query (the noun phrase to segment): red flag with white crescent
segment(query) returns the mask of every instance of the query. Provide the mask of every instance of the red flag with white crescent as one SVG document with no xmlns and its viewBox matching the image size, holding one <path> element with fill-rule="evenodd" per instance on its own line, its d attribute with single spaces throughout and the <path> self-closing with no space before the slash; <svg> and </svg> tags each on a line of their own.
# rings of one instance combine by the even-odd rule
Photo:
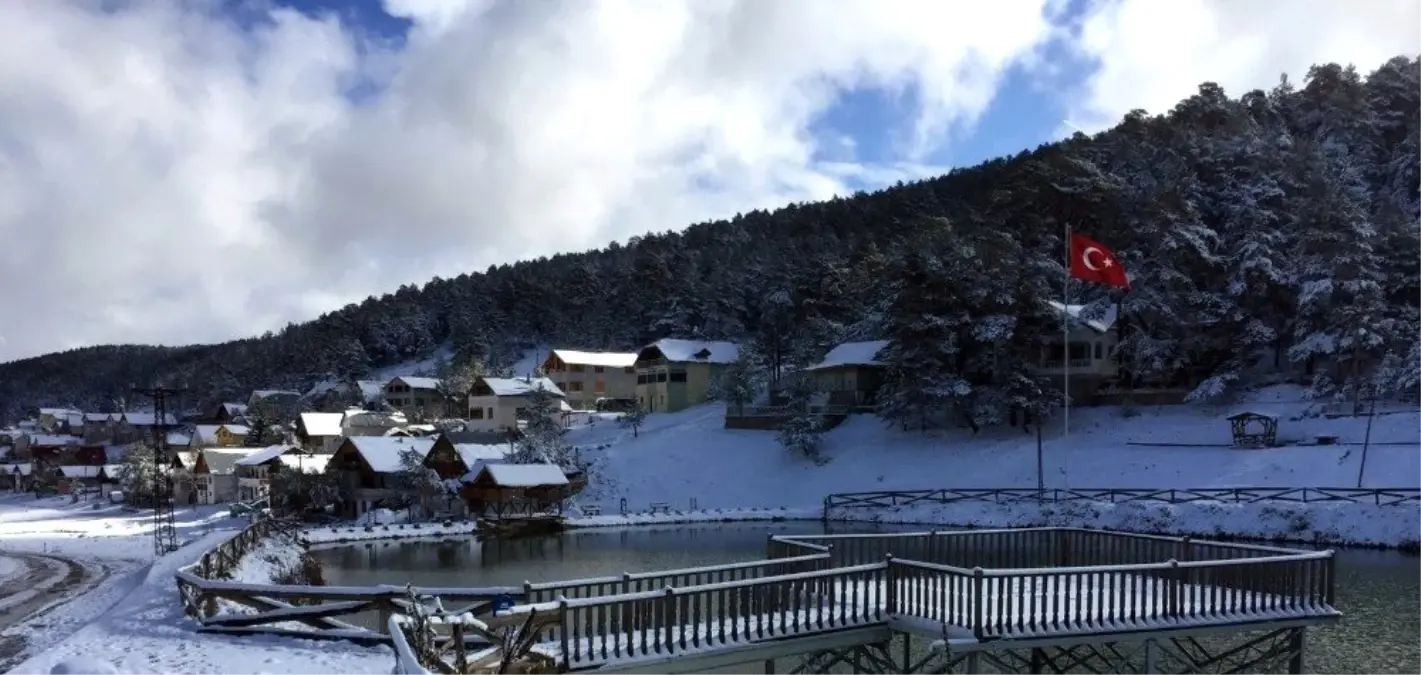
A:
<svg viewBox="0 0 1421 675">
<path fill-rule="evenodd" d="M 1126 290 L 1130 290 L 1130 282 L 1125 270 L 1114 253 L 1110 249 L 1090 238 L 1072 232 L 1070 245 L 1071 255 L 1069 273 L 1072 278 Z"/>
</svg>

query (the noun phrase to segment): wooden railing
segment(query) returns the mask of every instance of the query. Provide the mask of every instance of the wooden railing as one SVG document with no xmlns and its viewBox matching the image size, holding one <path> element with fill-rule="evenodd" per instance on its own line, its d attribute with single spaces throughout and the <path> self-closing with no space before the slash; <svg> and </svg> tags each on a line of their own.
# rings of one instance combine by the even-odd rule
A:
<svg viewBox="0 0 1421 675">
<path fill-rule="evenodd" d="M 203 578 L 210 579 L 227 578 L 248 552 L 273 535 L 293 535 L 299 531 L 299 525 L 288 521 L 269 518 L 262 518 L 255 521 L 247 527 L 205 554 L 194 571 Z"/>
<path fill-rule="evenodd" d="M 949 489 L 880 491 L 830 494 L 823 501 L 825 517 L 833 508 L 888 508 L 924 504 L 949 504 L 959 502 L 1044 502 L 1057 503 L 1081 501 L 1119 503 L 1135 502 L 1177 504 L 1200 502 L 1241 503 L 1276 502 L 1296 503 L 1341 502 L 1386 505 L 1421 502 L 1421 488 L 1322 488 L 1240 487 L 1230 488 L 1156 489 L 1151 488 L 1067 489 L 1039 490 L 1024 488 L 988 489 Z"/>
<path fill-rule="evenodd" d="M 829 567 L 830 555 L 824 551 L 812 554 L 709 566 L 657 571 L 543 583 L 525 583 L 521 595 L 531 604 L 550 602 L 560 598 L 583 599 L 662 590 L 668 587 L 685 587 L 745 581 L 786 574 L 820 570 Z"/>
</svg>

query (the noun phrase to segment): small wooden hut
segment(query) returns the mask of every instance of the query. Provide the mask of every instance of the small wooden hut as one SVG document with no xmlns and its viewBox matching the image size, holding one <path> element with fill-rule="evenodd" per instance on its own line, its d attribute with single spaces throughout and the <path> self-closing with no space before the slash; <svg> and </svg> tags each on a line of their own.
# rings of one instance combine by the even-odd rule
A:
<svg viewBox="0 0 1421 675">
<path fill-rule="evenodd" d="M 1277 424 L 1278 420 L 1276 416 L 1271 414 L 1248 411 L 1243 411 L 1225 418 L 1230 422 L 1231 426 L 1234 447 L 1241 448 L 1263 448 L 1276 446 Z"/>
<path fill-rule="evenodd" d="M 474 478 L 462 486 L 460 494 L 471 514 L 487 514 L 495 517 L 524 516 L 547 512 L 554 509 L 561 515 L 564 500 L 571 495 L 570 483 L 562 468 L 553 464 L 484 464 Z"/>
</svg>

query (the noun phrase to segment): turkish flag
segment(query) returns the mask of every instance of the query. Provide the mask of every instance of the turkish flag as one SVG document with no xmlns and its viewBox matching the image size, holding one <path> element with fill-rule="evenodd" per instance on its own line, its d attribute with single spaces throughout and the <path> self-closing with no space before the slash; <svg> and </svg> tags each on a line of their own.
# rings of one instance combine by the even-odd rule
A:
<svg viewBox="0 0 1421 675">
<path fill-rule="evenodd" d="M 1070 276 L 1076 279 L 1128 290 L 1130 289 L 1130 282 L 1124 268 L 1111 250 L 1099 243 L 1083 235 L 1072 233 L 1070 244 L 1070 263 L 1069 270 Z"/>
</svg>

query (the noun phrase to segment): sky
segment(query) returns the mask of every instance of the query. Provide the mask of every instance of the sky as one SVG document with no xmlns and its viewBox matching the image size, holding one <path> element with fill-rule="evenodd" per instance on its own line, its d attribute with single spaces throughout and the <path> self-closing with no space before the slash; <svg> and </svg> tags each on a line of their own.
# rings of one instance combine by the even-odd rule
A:
<svg viewBox="0 0 1421 675">
<path fill-rule="evenodd" d="M 1210 80 L 1234 94 L 1274 85 L 1285 71 L 1299 82 L 1313 63 L 1338 61 L 1369 71 L 1393 55 L 1421 53 L 1421 3 L 1412 0 L 637 0 L 5 0 L 0 6 L 0 190 L 0 362 L 91 344 L 212 342 L 259 334 L 398 287 L 552 253 L 596 248 L 640 234 L 939 174 L 1084 131 L 1106 129 L 1132 108 L 1163 112 Z"/>
</svg>

